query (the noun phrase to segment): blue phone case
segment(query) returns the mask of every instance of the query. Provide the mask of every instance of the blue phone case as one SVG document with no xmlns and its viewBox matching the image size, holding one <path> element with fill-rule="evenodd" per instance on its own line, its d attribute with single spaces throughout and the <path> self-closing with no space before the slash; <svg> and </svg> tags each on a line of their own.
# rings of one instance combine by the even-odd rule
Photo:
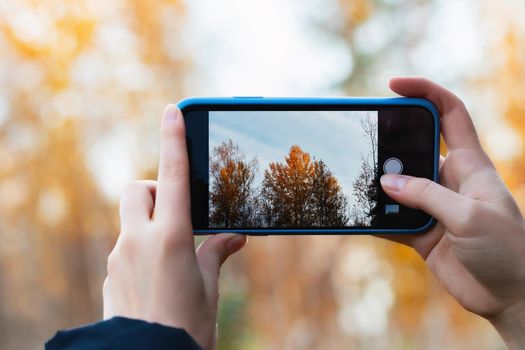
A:
<svg viewBox="0 0 525 350">
<path fill-rule="evenodd" d="M 185 109 L 191 106 L 208 105 L 226 106 L 231 105 L 270 105 L 274 106 L 285 105 L 317 106 L 346 105 L 351 106 L 362 105 L 386 107 L 391 106 L 418 106 L 426 109 L 431 112 L 434 120 L 434 168 L 433 181 L 439 182 L 440 132 L 440 118 L 438 110 L 432 102 L 422 98 L 407 98 L 403 97 L 393 98 L 380 98 L 368 97 L 364 98 L 352 97 L 314 97 L 310 98 L 302 97 L 285 98 L 281 97 L 239 96 L 233 97 L 197 97 L 184 99 L 176 104 L 184 114 Z M 385 229 L 353 228 L 321 229 L 314 228 L 308 229 L 231 229 L 228 232 L 262 236 L 267 235 L 299 235 L 303 234 L 317 235 L 372 234 L 411 234 L 422 233 L 428 230 L 437 222 L 432 217 L 427 224 L 415 229 Z M 217 229 L 208 230 L 193 230 L 198 235 L 214 234 L 226 231 Z"/>
</svg>

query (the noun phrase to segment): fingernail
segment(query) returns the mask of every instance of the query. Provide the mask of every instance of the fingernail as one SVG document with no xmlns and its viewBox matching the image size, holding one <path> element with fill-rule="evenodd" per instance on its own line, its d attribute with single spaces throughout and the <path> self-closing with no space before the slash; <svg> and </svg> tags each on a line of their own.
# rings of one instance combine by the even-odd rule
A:
<svg viewBox="0 0 525 350">
<path fill-rule="evenodd" d="M 179 112 L 177 106 L 173 104 L 169 104 L 165 107 L 164 114 L 164 118 L 167 120 L 174 121 L 177 119 Z"/>
<path fill-rule="evenodd" d="M 230 252 L 238 250 L 243 245 L 246 238 L 246 236 L 242 235 L 236 235 L 227 241 L 227 248 Z"/>
<path fill-rule="evenodd" d="M 409 179 L 409 177 L 404 175 L 386 174 L 380 178 L 380 180 L 381 184 L 384 189 L 397 192 L 401 191 L 404 187 L 406 183 Z"/>
</svg>

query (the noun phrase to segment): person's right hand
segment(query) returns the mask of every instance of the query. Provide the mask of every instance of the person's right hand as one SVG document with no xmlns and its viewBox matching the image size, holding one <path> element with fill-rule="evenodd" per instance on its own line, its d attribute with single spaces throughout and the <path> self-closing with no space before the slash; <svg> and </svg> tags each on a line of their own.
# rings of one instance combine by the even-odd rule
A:
<svg viewBox="0 0 525 350">
<path fill-rule="evenodd" d="M 441 86 L 422 78 L 395 78 L 389 83 L 393 91 L 404 96 L 427 98 L 435 104 L 441 113 L 442 134 L 449 152 L 440 162 L 441 185 L 426 179 L 400 175 L 382 175 L 381 184 L 386 194 L 401 204 L 422 210 L 435 217 L 439 223 L 428 232 L 421 235 L 381 235 L 381 237 L 411 246 L 425 259 L 428 266 L 448 292 L 466 309 L 488 319 L 502 335 L 509 348 L 525 349 L 525 226 L 523 217 L 517 205 L 480 143 L 475 129 L 466 107 L 459 98 Z"/>
</svg>

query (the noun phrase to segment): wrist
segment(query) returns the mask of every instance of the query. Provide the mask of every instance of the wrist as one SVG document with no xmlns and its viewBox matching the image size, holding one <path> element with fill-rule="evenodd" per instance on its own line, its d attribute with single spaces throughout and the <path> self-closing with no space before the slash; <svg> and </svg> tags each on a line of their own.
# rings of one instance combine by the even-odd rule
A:
<svg viewBox="0 0 525 350">
<path fill-rule="evenodd" d="M 506 309 L 496 316 L 489 319 L 490 323 L 492 324 L 503 339 L 509 350 L 520 349 L 525 349 L 525 301 L 520 301 Z"/>
</svg>

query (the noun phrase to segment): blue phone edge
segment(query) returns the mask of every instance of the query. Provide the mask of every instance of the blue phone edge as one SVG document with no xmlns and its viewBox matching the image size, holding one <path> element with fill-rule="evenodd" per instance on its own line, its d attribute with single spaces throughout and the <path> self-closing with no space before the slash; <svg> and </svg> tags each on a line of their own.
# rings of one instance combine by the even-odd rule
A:
<svg viewBox="0 0 525 350">
<path fill-rule="evenodd" d="M 324 105 L 328 106 L 336 104 L 346 104 L 350 106 L 357 105 L 402 106 L 417 106 L 422 107 L 431 112 L 434 120 L 434 168 L 433 181 L 439 183 L 440 134 L 440 118 L 438 109 L 433 103 L 426 99 L 422 98 L 394 97 L 395 98 L 371 97 L 266 97 L 252 96 L 240 97 L 194 97 L 183 99 L 177 103 L 178 108 L 183 112 L 188 107 L 202 105 L 249 105 L 253 104 L 266 105 Z M 416 234 L 425 232 L 435 225 L 436 221 L 432 216 L 429 221 L 421 227 L 414 229 L 366 229 L 361 228 L 323 229 L 295 229 L 292 231 L 288 229 L 273 229 L 269 230 L 259 229 L 238 229 L 228 230 L 227 232 L 246 234 L 256 236 L 279 235 L 299 235 L 303 234 L 312 235 L 348 235 L 371 234 Z M 194 230 L 195 235 L 203 235 L 216 234 L 225 231 L 216 229 L 218 230 Z"/>
</svg>

